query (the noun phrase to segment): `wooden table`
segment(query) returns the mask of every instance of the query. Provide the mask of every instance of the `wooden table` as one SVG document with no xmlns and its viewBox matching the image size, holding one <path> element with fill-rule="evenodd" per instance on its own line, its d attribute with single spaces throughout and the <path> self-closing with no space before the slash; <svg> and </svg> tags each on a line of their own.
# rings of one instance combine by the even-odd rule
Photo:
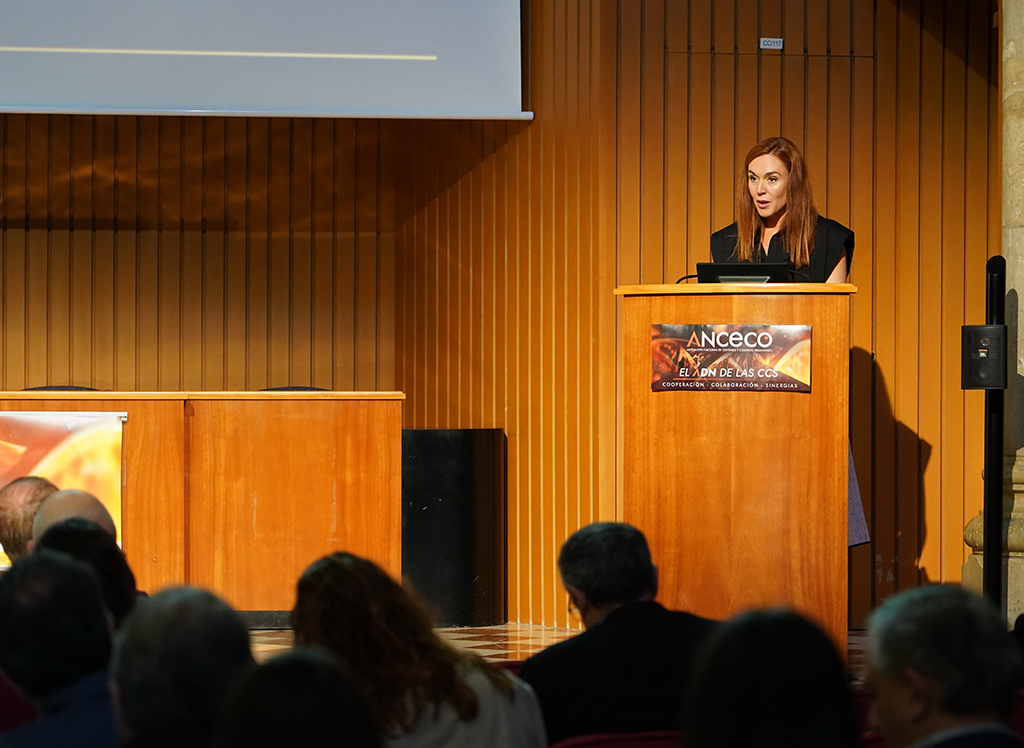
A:
<svg viewBox="0 0 1024 748">
<path fill-rule="evenodd" d="M 123 435 L 122 542 L 141 589 L 152 592 L 167 585 L 187 583 L 212 589 L 241 611 L 288 611 L 293 604 L 295 580 L 314 559 L 339 549 L 372 558 L 397 578 L 401 569 L 401 392 L 108 392 L 35 391 L 0 393 L 0 410 L 77 411 L 127 411 Z"/>
</svg>

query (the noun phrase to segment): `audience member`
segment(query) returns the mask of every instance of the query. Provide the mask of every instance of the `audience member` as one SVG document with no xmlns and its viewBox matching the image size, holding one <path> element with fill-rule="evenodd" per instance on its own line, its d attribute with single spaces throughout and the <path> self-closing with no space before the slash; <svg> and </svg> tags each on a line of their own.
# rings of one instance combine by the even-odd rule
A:
<svg viewBox="0 0 1024 748">
<path fill-rule="evenodd" d="M 670 612 L 653 600 L 657 591 L 657 575 L 644 534 L 629 525 L 618 523 L 596 523 L 578 530 L 563 544 L 558 561 L 562 581 L 587 630 L 540 652 L 525 661 L 520 675 L 537 692 L 551 743 L 582 734 L 627 732 L 678 728 L 679 708 L 692 663 L 702 642 L 715 626 L 715 622 L 684 612 Z"/>
<path fill-rule="evenodd" d="M 59 522 L 75 517 L 85 519 L 98 525 L 116 541 L 116 529 L 114 521 L 106 507 L 92 494 L 80 489 L 67 489 L 54 493 L 44 500 L 37 511 L 32 524 L 32 540 L 28 545 L 29 551 L 49 527 Z"/>
<path fill-rule="evenodd" d="M 865 685 L 873 697 L 872 718 L 890 748 L 920 747 L 937 748 L 998 748 L 1022 745 L 1020 740 L 1003 721 L 1010 715 L 1018 688 L 1021 659 L 1003 618 L 985 599 L 955 586 L 935 585 L 908 590 L 889 599 L 872 613 L 868 621 Z"/>
<path fill-rule="evenodd" d="M 33 548 L 37 551 L 43 548 L 66 553 L 90 566 L 98 577 L 107 607 L 114 619 L 115 627 L 119 627 L 124 619 L 133 608 L 138 595 L 135 578 L 122 551 L 111 536 L 98 525 L 88 520 L 74 517 L 52 525 L 39 539 Z"/>
<path fill-rule="evenodd" d="M 40 719 L 0 735 L 0 745 L 4 748 L 49 746 L 102 748 L 116 746 L 119 742 L 106 673 L 111 647 L 109 619 L 95 575 L 86 565 L 61 553 L 43 551 L 20 558 L 0 580 L 0 666 L 21 691 L 37 702 Z"/>
<path fill-rule="evenodd" d="M 13 480 L 0 490 L 0 545 L 12 562 L 27 554 L 27 545 L 31 539 L 32 522 L 41 503 L 59 489 L 47 479 L 36 476 L 25 476 Z M 0 672 L 0 732 L 8 731 L 35 718 L 35 710 L 16 690 L 4 674 Z"/>
<path fill-rule="evenodd" d="M 683 728 L 686 748 L 747 748 L 752 745 L 773 748 L 856 748 L 860 745 L 854 707 L 850 695 L 847 674 L 838 651 L 826 635 L 812 623 L 789 610 L 747 612 L 721 625 L 705 644 L 697 658 L 684 709 Z"/>
<path fill-rule="evenodd" d="M 240 676 L 254 664 L 247 627 L 241 616 L 223 601 L 211 593 L 198 588 L 178 587 L 164 590 L 149 598 L 141 599 L 125 621 L 116 638 L 111 665 L 111 678 L 129 746 L 179 746 L 200 747 L 209 745 L 226 696 Z"/>
<path fill-rule="evenodd" d="M 57 487 L 48 480 L 37 476 L 25 476 L 16 479 L 0 489 L 0 544 L 12 562 L 16 560 L 27 553 L 27 545 L 32 537 L 32 527 L 34 518 L 43 501 L 58 491 Z"/>
<path fill-rule="evenodd" d="M 425 610 L 379 567 L 367 560 L 345 553 L 336 553 L 316 561 L 299 579 L 292 621 L 298 645 L 321 645 L 334 653 L 349 667 L 366 693 L 375 721 L 388 746 L 427 748 L 441 747 L 533 748 L 546 745 L 541 714 L 534 693 L 515 677 L 473 655 L 455 650 L 438 637 Z"/>
<path fill-rule="evenodd" d="M 218 748 L 278 748 L 289 745 L 297 745 L 303 748 L 379 748 L 382 744 L 365 698 L 340 663 L 326 650 L 315 648 L 299 648 L 275 658 L 245 674 L 228 699 L 215 744 Z"/>
</svg>

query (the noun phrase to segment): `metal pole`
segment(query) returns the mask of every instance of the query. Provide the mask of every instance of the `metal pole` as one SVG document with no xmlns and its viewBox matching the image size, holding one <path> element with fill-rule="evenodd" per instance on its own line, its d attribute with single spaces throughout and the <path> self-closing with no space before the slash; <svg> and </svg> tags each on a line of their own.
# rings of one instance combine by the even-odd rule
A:
<svg viewBox="0 0 1024 748">
<path fill-rule="evenodd" d="M 984 478 L 984 514 L 983 537 L 984 552 L 983 575 L 983 589 L 986 597 L 1001 610 L 1005 608 L 1003 589 L 1003 506 L 1002 495 L 1004 404 L 1004 390 L 985 389 Z M 986 325 L 1005 325 L 1005 282 L 1006 262 L 1002 256 L 994 256 L 987 262 Z"/>
</svg>

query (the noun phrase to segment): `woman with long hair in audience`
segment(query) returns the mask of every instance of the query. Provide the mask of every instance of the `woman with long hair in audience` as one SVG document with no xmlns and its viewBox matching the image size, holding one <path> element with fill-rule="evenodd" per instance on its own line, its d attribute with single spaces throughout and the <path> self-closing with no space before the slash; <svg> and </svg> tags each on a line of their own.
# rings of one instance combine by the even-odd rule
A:
<svg viewBox="0 0 1024 748">
<path fill-rule="evenodd" d="M 454 649 L 437 637 L 425 608 L 374 563 L 350 554 L 337 552 L 313 563 L 298 580 L 297 598 L 291 617 L 297 645 L 319 645 L 334 653 L 352 671 L 366 693 L 377 725 L 389 747 L 484 746 L 491 748 L 541 748 L 546 745 L 542 716 L 536 697 L 528 686 L 501 668 L 483 661 L 477 656 Z"/>
<path fill-rule="evenodd" d="M 817 626 L 788 609 L 745 613 L 722 624 L 703 646 L 690 681 L 683 717 L 683 747 L 688 748 L 747 748 L 751 746 L 787 748 L 859 748 L 860 742 L 847 674 L 841 658 L 832 642 Z"/>
</svg>

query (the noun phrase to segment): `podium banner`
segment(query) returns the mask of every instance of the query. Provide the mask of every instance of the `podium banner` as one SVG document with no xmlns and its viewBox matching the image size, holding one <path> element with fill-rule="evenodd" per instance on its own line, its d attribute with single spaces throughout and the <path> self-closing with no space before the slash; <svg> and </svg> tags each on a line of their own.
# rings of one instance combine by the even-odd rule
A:
<svg viewBox="0 0 1024 748">
<path fill-rule="evenodd" d="M 651 391 L 690 390 L 733 390 L 811 392 L 811 325 L 725 324 L 653 324 L 651 328 L 651 348 L 652 356 Z"/>
</svg>

